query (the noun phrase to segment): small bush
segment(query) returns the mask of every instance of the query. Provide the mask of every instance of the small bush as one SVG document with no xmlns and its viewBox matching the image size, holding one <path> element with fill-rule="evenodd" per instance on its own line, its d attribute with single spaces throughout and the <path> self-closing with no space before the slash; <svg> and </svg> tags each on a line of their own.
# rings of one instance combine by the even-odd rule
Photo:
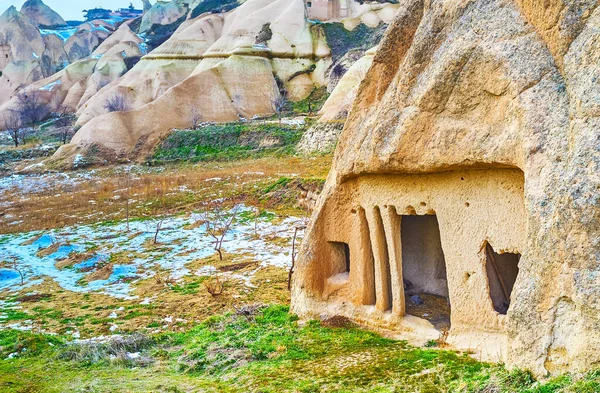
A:
<svg viewBox="0 0 600 393">
<path fill-rule="evenodd" d="M 126 336 L 120 336 L 114 337 L 104 342 L 87 341 L 85 342 L 73 342 L 66 345 L 59 353 L 58 358 L 62 360 L 66 360 L 87 366 L 98 364 L 118 364 L 129 367 L 142 366 L 150 365 L 153 361 L 150 357 L 140 355 L 141 352 L 150 348 L 156 343 L 149 336 L 142 334 L 133 334 Z"/>
</svg>

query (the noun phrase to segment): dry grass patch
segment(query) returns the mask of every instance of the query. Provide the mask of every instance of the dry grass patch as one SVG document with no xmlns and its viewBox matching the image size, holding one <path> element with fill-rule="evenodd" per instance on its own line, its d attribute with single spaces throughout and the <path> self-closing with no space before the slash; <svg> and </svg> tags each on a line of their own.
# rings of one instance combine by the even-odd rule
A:
<svg viewBox="0 0 600 393">
<path fill-rule="evenodd" d="M 276 206 L 271 206 L 268 201 L 258 201 L 255 192 L 282 177 L 300 176 L 307 178 L 325 179 L 330 168 L 331 156 L 310 158 L 290 157 L 266 158 L 227 162 L 213 162 L 165 167 L 159 173 L 151 172 L 132 175 L 124 174 L 120 167 L 96 171 L 95 178 L 81 181 L 75 184 L 58 182 L 52 187 L 24 194 L 16 188 L 4 192 L 2 199 L 7 205 L 4 216 L 0 216 L 0 233 L 13 233 L 47 229 L 110 220 L 124 220 L 128 208 L 130 219 L 188 212 L 201 207 L 209 201 L 222 198 L 275 208 L 279 207 L 286 208 L 286 204 L 280 203 Z M 17 223 L 6 216 L 20 217 Z"/>
</svg>

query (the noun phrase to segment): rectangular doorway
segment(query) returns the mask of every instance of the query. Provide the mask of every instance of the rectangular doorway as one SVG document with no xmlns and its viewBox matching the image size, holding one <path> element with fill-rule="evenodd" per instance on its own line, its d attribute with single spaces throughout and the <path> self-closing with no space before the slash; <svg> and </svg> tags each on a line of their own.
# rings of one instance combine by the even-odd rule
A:
<svg viewBox="0 0 600 393">
<path fill-rule="evenodd" d="M 406 307 L 406 313 L 428 320 L 439 330 L 450 330 L 450 306 L 445 257 L 443 252 L 438 221 L 435 215 L 418 216 L 414 215 L 401 217 L 402 270 Z"/>
</svg>

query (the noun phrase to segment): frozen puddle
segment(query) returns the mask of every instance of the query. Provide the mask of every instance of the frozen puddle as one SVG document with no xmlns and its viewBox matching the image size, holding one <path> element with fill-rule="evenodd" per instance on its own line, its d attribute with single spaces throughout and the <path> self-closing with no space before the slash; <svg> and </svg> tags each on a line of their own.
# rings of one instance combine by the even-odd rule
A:
<svg viewBox="0 0 600 393">
<path fill-rule="evenodd" d="M 120 298 L 133 298 L 131 284 L 139 280 L 154 276 L 156 272 L 167 273 L 174 279 L 179 279 L 187 275 L 211 275 L 217 270 L 212 266 L 204 266 L 193 272 L 185 266 L 190 262 L 217 254 L 213 246 L 214 238 L 207 233 L 205 224 L 200 224 L 206 216 L 199 214 L 192 214 L 187 217 L 180 216 L 164 218 L 158 237 L 158 244 L 154 246 L 153 241 L 159 220 L 131 221 L 129 231 L 125 222 L 62 228 L 48 232 L 38 231 L 13 235 L 0 236 L 0 261 L 5 261 L 0 269 L 0 290 L 16 291 L 42 282 L 44 278 L 51 278 L 63 289 L 76 292 L 97 292 Z M 253 208 L 242 206 L 234 223 L 224 238 L 223 250 L 230 254 L 239 254 L 234 260 L 246 260 L 249 256 L 258 262 L 257 269 L 245 274 L 222 273 L 239 280 L 249 286 L 252 275 L 261 268 L 269 266 L 288 267 L 291 262 L 291 242 L 295 227 L 300 225 L 301 218 L 286 218 L 276 225 L 271 222 L 275 214 L 267 214 L 255 221 Z M 21 273 L 25 284 L 21 286 Z"/>
</svg>

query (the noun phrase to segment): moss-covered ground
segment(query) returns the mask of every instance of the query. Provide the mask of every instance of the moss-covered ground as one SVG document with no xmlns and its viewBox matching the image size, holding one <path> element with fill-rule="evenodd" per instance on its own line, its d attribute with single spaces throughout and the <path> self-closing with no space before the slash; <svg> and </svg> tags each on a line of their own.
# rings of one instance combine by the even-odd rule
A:
<svg viewBox="0 0 600 393">
<path fill-rule="evenodd" d="M 538 382 L 528 372 L 508 371 L 501 366 L 478 362 L 467 355 L 445 350 L 414 348 L 403 342 L 393 341 L 348 325 L 343 327 L 325 327 L 319 322 L 300 323 L 284 304 L 263 307 L 246 307 L 232 313 L 217 315 L 184 332 L 149 335 L 132 335 L 110 340 L 72 343 L 62 337 L 15 331 L 0 331 L 0 356 L 6 360 L 0 361 L 0 391 L 5 392 L 277 392 L 531 392 L 597 392 L 600 387 L 600 372 L 575 377 L 569 376 Z"/>
</svg>

